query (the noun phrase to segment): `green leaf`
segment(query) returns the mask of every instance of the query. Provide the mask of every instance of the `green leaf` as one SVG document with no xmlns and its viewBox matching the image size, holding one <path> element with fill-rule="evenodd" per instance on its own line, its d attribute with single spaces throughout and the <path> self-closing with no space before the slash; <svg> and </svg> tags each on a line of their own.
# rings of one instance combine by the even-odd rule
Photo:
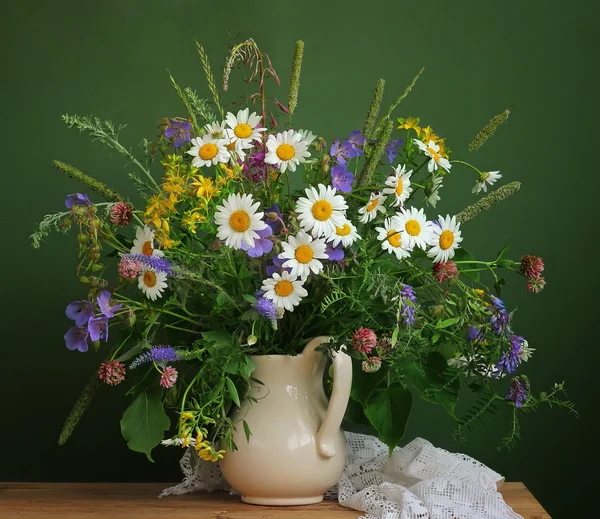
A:
<svg viewBox="0 0 600 519">
<path fill-rule="evenodd" d="M 497 262 L 503 258 L 510 250 L 510 245 L 508 244 L 503 247 L 503 248 L 497 255 L 496 262 Z"/>
<path fill-rule="evenodd" d="M 227 297 L 225 293 L 221 292 L 219 292 L 216 299 L 217 306 L 223 306 L 227 299 Z"/>
<path fill-rule="evenodd" d="M 506 283 L 504 278 L 498 278 L 495 283 L 494 286 L 495 291 L 497 296 L 500 296 L 501 294 L 501 290 L 502 288 L 505 284 Z"/>
<path fill-rule="evenodd" d="M 441 335 L 442 334 L 438 331 L 436 331 L 433 335 L 431 339 L 431 342 L 432 344 L 436 344 L 439 339 Z"/>
<path fill-rule="evenodd" d="M 246 294 L 242 296 L 246 301 L 253 305 L 255 305 L 257 301 L 255 297 L 251 295 Z"/>
<path fill-rule="evenodd" d="M 251 434 L 252 434 L 250 428 L 248 424 L 244 419 L 243 421 L 243 426 L 246 439 L 247 442 L 249 442 Z"/>
<path fill-rule="evenodd" d="M 222 331 L 215 331 L 213 330 L 211 331 L 202 332 L 202 336 L 205 341 L 212 344 L 217 347 L 226 346 L 231 346 L 232 342 L 232 338 L 230 334 Z"/>
<path fill-rule="evenodd" d="M 255 362 L 248 356 L 245 356 L 244 360 L 239 370 L 238 373 L 246 378 L 249 378 L 253 371 L 255 370 L 256 366 Z"/>
<path fill-rule="evenodd" d="M 383 367 L 373 373 L 366 373 L 362 370 L 361 361 L 359 360 L 353 359 L 353 377 L 351 393 L 351 397 L 359 403 L 364 405 L 383 380 L 387 377 L 388 371 L 387 367 Z"/>
<path fill-rule="evenodd" d="M 151 345 L 148 341 L 142 340 L 121 355 L 116 359 L 121 362 L 125 362 L 142 352 L 143 349 L 150 349 Z"/>
<path fill-rule="evenodd" d="M 402 440 L 412 405 L 412 393 L 402 384 L 398 382 L 392 384 L 386 389 L 378 389 L 373 392 L 366 404 L 364 410 L 366 415 L 369 420 L 377 430 L 381 441 L 388 445 L 391 454 L 393 450 L 399 443 Z"/>
<path fill-rule="evenodd" d="M 425 365 L 425 374 L 432 387 L 427 392 L 435 398 L 436 402 L 444 406 L 449 413 L 454 417 L 455 408 L 458 400 L 460 388 L 460 380 L 459 376 L 460 372 L 451 372 L 444 356 L 437 352 L 431 352 L 427 357 Z"/>
<path fill-rule="evenodd" d="M 501 267 L 505 268 L 509 268 L 518 266 L 520 264 L 510 259 L 502 259 L 498 261 L 497 260 L 496 264 Z"/>
<path fill-rule="evenodd" d="M 130 449 L 136 452 L 145 453 L 149 460 L 152 461 L 151 452 L 153 448 L 159 444 L 163 437 L 163 432 L 168 429 L 170 425 L 170 421 L 163 408 L 160 387 L 155 389 L 149 389 L 139 394 L 129 407 L 126 409 L 120 422 L 122 435 L 127 442 Z"/>
<path fill-rule="evenodd" d="M 400 327 L 396 326 L 393 332 L 391 339 L 391 348 L 394 348 L 397 342 L 399 333 L 399 328 Z"/>
<path fill-rule="evenodd" d="M 480 278 L 480 271 L 466 272 L 463 271 L 467 270 L 478 269 L 482 265 L 471 263 L 461 263 L 457 265 L 457 266 L 460 273 L 465 276 L 478 282 Z M 469 252 L 463 248 L 459 248 L 455 250 L 453 261 L 471 261 L 475 260 L 474 256 Z"/>
<path fill-rule="evenodd" d="M 418 390 L 420 395 L 423 400 L 433 403 L 438 403 L 434 395 L 430 395 L 427 390 L 431 389 L 431 384 L 427 378 L 421 365 L 412 357 L 408 357 L 402 365 L 402 369 L 414 387 Z"/>
<path fill-rule="evenodd" d="M 353 424 L 357 425 L 366 426 L 373 430 L 373 427 L 368 418 L 365 416 L 363 406 L 352 398 L 348 400 L 348 404 L 344 418 Z"/>
<path fill-rule="evenodd" d="M 233 401 L 239 409 L 240 406 L 241 408 L 241 405 L 239 395 L 236 387 L 232 380 L 228 377 L 225 380 L 229 393 Z"/>
<path fill-rule="evenodd" d="M 459 319 L 458 317 L 454 317 L 456 318 L 451 318 L 440 321 L 436 324 L 436 329 L 441 329 L 446 328 L 456 323 Z"/>
</svg>

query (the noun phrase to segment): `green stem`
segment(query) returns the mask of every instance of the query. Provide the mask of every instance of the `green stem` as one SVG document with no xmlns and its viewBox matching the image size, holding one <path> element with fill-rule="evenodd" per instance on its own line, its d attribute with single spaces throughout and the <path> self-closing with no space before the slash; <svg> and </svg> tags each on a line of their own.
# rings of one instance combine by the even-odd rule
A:
<svg viewBox="0 0 600 519">
<path fill-rule="evenodd" d="M 472 165 L 464 161 L 458 160 L 452 160 L 451 163 L 457 163 L 465 165 L 469 167 L 481 175 L 482 173 L 479 169 Z"/>
</svg>

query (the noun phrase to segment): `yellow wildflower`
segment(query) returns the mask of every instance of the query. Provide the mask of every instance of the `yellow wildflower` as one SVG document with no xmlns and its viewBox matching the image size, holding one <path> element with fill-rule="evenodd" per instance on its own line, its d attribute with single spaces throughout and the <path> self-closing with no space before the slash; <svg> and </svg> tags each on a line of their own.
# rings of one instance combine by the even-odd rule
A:
<svg viewBox="0 0 600 519">
<path fill-rule="evenodd" d="M 188 420 L 193 418 L 193 413 L 188 411 L 181 413 L 181 420 L 184 421 Z"/>
<path fill-rule="evenodd" d="M 275 169 L 271 168 L 268 168 L 267 170 L 269 178 L 274 181 L 275 180 L 277 179 L 278 173 Z"/>
<path fill-rule="evenodd" d="M 426 143 L 427 143 L 431 140 L 435 142 L 434 143 L 438 144 L 441 139 L 440 138 L 440 137 L 435 134 L 433 130 L 430 126 L 426 127 L 422 129 L 422 133 L 421 140 Z"/>
<path fill-rule="evenodd" d="M 188 446 L 191 442 L 192 438 L 191 435 L 186 435 L 188 436 L 180 436 L 183 438 L 182 447 L 184 448 Z"/>
<path fill-rule="evenodd" d="M 201 223 L 205 223 L 208 219 L 203 215 L 196 211 L 192 210 L 193 211 L 186 211 L 182 220 L 182 225 L 186 227 L 189 231 L 195 234 L 196 233 L 197 225 Z"/>
<path fill-rule="evenodd" d="M 481 298 L 483 298 L 485 294 L 485 291 L 481 289 L 475 289 L 474 292 Z"/>
<path fill-rule="evenodd" d="M 219 190 L 211 178 L 208 178 L 201 175 L 197 175 L 191 185 L 194 189 L 195 195 L 202 199 L 209 200 L 214 196 L 219 193 Z"/>
<path fill-rule="evenodd" d="M 216 451 L 212 446 L 208 446 L 198 451 L 198 456 L 202 459 L 206 461 L 217 462 L 218 460 L 223 458 L 224 450 Z"/>
<path fill-rule="evenodd" d="M 405 119 L 398 119 L 399 124 L 398 129 L 404 129 L 408 130 L 412 129 L 416 131 L 418 137 L 420 135 L 422 130 L 419 125 L 420 119 L 418 118 L 409 117 Z"/>
<path fill-rule="evenodd" d="M 170 238 L 166 234 L 161 232 L 161 233 L 157 235 L 157 240 L 159 243 L 162 249 L 168 249 L 172 248 L 178 244 L 179 242 Z"/>
</svg>

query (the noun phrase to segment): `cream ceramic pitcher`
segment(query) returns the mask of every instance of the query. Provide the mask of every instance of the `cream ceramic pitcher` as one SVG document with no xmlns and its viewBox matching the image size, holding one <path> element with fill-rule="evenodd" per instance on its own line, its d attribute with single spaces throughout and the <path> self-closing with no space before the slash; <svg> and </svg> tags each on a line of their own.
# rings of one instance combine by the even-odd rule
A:
<svg viewBox="0 0 600 519">
<path fill-rule="evenodd" d="M 350 357 L 342 351 L 335 353 L 333 361 L 333 391 L 328 404 L 322 383 L 327 358 L 314 348 L 329 341 L 330 337 L 318 337 L 307 344 L 302 353 L 296 356 L 278 355 L 252 356 L 257 367 L 252 376 L 261 381 L 265 386 L 254 383 L 249 393 L 259 402 L 244 401 L 241 408 L 231 417 L 237 427 L 233 438 L 238 450 L 226 453 L 221 463 L 223 474 L 233 489 L 240 493 L 243 502 L 265 505 L 300 505 L 320 502 L 325 492 L 339 481 L 346 459 L 346 442 L 340 426 L 348 403 L 352 379 L 352 366 Z M 250 440 L 246 440 L 242 420 L 246 420 L 251 431 Z"/>
</svg>

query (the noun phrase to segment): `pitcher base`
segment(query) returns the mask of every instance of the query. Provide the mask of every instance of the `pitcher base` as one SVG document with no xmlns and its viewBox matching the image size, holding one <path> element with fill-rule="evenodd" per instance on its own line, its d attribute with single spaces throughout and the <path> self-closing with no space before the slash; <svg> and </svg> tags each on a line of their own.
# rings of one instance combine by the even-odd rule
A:
<svg viewBox="0 0 600 519">
<path fill-rule="evenodd" d="M 242 502 L 255 505 L 274 506 L 289 506 L 306 505 L 320 503 L 323 499 L 323 494 L 318 496 L 300 497 L 295 498 L 277 497 L 264 497 L 242 496 L 241 497 Z"/>
</svg>

